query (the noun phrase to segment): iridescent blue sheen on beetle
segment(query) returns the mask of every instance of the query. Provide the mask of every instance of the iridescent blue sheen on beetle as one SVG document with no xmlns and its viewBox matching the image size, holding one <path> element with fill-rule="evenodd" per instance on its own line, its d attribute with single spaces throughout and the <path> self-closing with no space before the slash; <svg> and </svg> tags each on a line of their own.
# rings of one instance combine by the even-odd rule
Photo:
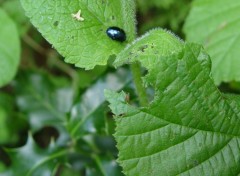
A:
<svg viewBox="0 0 240 176">
<path fill-rule="evenodd" d="M 117 27 L 109 27 L 106 31 L 106 32 L 108 36 L 109 37 L 113 40 L 120 41 L 120 42 L 124 42 L 126 39 L 126 35 L 124 31 L 124 30 L 121 29 Z"/>
</svg>

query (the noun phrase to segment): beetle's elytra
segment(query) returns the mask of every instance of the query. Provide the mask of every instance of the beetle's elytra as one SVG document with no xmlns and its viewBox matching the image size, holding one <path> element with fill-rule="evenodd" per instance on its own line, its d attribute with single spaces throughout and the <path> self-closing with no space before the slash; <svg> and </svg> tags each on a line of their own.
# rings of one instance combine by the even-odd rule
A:
<svg viewBox="0 0 240 176">
<path fill-rule="evenodd" d="M 108 36 L 109 37 L 113 40 L 119 41 L 120 42 L 124 42 L 126 39 L 126 35 L 124 31 L 124 30 L 121 29 L 117 27 L 109 27 L 106 31 L 106 32 Z"/>
</svg>

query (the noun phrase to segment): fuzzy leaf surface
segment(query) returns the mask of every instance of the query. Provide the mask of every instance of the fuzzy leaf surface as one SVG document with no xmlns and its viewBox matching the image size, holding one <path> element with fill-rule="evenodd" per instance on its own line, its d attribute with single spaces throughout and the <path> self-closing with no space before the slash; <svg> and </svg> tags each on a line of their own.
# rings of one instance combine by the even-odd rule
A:
<svg viewBox="0 0 240 176">
<path fill-rule="evenodd" d="M 156 29 L 158 30 L 153 30 L 134 41 L 132 44 L 127 47 L 121 52 L 118 54 L 117 58 L 114 63 L 115 66 L 119 66 L 125 63 L 128 63 L 140 60 L 143 62 L 149 62 L 148 58 L 151 58 L 152 60 L 156 60 L 159 55 L 164 56 L 166 56 L 179 51 L 181 50 L 184 43 L 178 38 L 173 34 L 165 30 L 161 29 Z"/>
<path fill-rule="evenodd" d="M 47 0 L 21 0 L 22 5 L 26 12 L 26 15 L 30 18 L 32 23 L 53 46 L 64 57 L 66 62 L 74 64 L 79 67 L 90 69 L 97 65 L 106 65 L 110 55 L 114 55 L 121 51 L 125 46 L 127 42 L 132 41 L 135 37 L 135 1 L 117 0 L 114 1 L 110 0 L 103 0 L 99 1 L 91 0 L 55 0 L 51 1 Z M 125 31 L 127 38 L 125 42 L 114 41 L 107 36 L 106 31 L 108 28 L 113 26 L 117 26 Z M 71 16 L 76 13 L 81 9 L 81 16 L 85 21 L 79 21 Z"/>
<path fill-rule="evenodd" d="M 16 73 L 20 58 L 20 42 L 17 29 L 16 26 L 9 16 L 0 8 L 0 23 L 5 25 L 1 25 L 0 32 L 0 87 L 1 87 L 7 84 L 12 80 Z"/>
<path fill-rule="evenodd" d="M 201 46 L 193 44 L 185 44 L 184 48 L 180 52 L 164 57 L 159 56 L 157 60 L 150 62 L 151 57 L 149 57 L 147 62 L 140 60 L 143 66 L 148 70 L 148 74 L 144 78 L 145 82 L 150 85 L 155 89 L 155 97 L 151 104 L 147 107 L 139 108 L 129 105 L 125 100 L 125 95 L 123 92 L 119 94 L 111 91 L 106 91 L 105 95 L 110 103 L 111 110 L 116 114 L 116 121 L 117 125 L 115 137 L 117 141 L 117 147 L 119 150 L 119 162 L 123 170 L 126 175 L 183 175 L 237 175 L 240 171 L 239 163 L 240 159 L 240 118 L 239 98 L 230 98 L 221 93 L 214 84 L 210 73 L 211 65 L 209 56 L 203 50 Z"/>
<path fill-rule="evenodd" d="M 187 40 L 197 42 L 203 44 L 207 51 L 210 55 L 212 60 L 212 71 L 214 79 L 216 84 L 220 84 L 222 82 L 236 81 L 240 81 L 240 72 L 239 67 L 240 61 L 239 57 L 240 53 L 239 47 L 240 43 L 240 1 L 236 0 L 229 1 L 225 0 L 197 0 L 193 2 L 191 10 L 184 27 L 184 31 L 186 34 Z"/>
</svg>

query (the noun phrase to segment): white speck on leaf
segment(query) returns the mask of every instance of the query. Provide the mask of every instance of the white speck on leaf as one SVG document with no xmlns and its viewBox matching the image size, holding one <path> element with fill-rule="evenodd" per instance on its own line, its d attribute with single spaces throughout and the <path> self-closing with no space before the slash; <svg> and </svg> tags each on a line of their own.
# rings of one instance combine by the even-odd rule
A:
<svg viewBox="0 0 240 176">
<path fill-rule="evenodd" d="M 72 17 L 79 21 L 84 21 L 84 19 L 85 18 L 81 17 L 81 10 L 79 10 L 76 14 L 72 14 Z"/>
</svg>

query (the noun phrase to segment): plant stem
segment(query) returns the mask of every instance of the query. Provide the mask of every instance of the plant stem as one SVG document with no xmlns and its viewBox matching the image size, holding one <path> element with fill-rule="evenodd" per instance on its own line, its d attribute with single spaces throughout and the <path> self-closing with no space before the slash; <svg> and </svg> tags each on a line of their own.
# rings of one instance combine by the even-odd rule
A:
<svg viewBox="0 0 240 176">
<path fill-rule="evenodd" d="M 94 154 L 93 153 L 92 157 L 96 163 L 98 168 L 99 168 L 100 171 L 103 176 L 107 175 L 106 174 L 103 167 L 101 163 L 101 161 L 98 155 Z"/>
<path fill-rule="evenodd" d="M 133 73 L 133 78 L 136 88 L 137 93 L 139 98 L 140 105 L 143 106 L 147 106 L 148 104 L 148 100 L 145 87 L 144 88 L 143 83 L 141 77 L 142 77 L 141 72 L 141 67 L 139 63 L 134 63 L 131 65 L 132 75 Z"/>
<path fill-rule="evenodd" d="M 30 36 L 26 35 L 23 37 L 23 41 L 33 48 L 34 50 L 40 54 L 47 54 L 48 52 L 48 50 L 43 47 L 33 40 Z"/>
</svg>

